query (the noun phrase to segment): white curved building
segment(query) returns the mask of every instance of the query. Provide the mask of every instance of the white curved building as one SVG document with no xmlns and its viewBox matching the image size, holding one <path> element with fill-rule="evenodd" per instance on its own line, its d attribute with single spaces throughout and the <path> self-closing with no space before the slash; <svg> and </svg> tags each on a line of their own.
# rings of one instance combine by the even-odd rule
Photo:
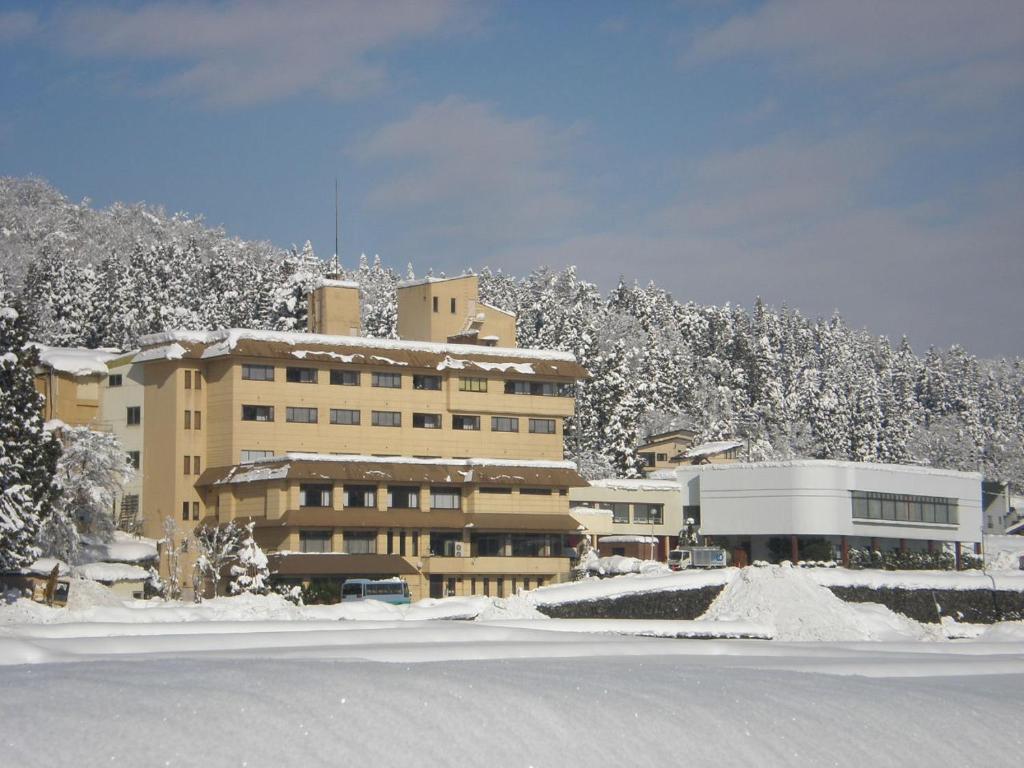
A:
<svg viewBox="0 0 1024 768">
<path fill-rule="evenodd" d="M 800 559 L 800 547 L 810 540 L 823 539 L 834 545 L 836 554 L 844 559 L 848 548 L 896 549 L 930 549 L 945 543 L 976 545 L 982 537 L 981 474 L 910 466 L 831 461 L 803 460 L 749 464 L 714 464 L 679 468 L 676 472 L 687 507 L 699 509 L 701 533 L 724 546 L 745 548 L 752 560 L 770 556 L 769 542 L 778 547 L 780 538 L 788 539 L 792 560 Z"/>
</svg>

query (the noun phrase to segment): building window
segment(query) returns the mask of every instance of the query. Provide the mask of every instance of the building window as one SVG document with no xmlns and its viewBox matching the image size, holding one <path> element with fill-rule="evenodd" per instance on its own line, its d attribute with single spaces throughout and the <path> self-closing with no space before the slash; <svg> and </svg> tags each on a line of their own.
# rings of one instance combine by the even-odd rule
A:
<svg viewBox="0 0 1024 768">
<path fill-rule="evenodd" d="M 456 545 L 462 541 L 462 536 L 460 532 L 442 531 L 431 531 L 429 535 L 429 551 L 431 555 L 453 557 L 455 554 Z"/>
<path fill-rule="evenodd" d="M 413 388 L 417 390 L 434 390 L 439 391 L 442 387 L 442 377 L 435 375 L 425 375 L 415 374 L 413 377 Z"/>
<path fill-rule="evenodd" d="M 469 392 L 487 392 L 487 378 L 471 377 L 460 377 L 459 382 L 459 390 Z"/>
<path fill-rule="evenodd" d="M 496 432 L 519 432 L 519 419 L 515 417 L 492 417 L 491 422 L 491 431 Z"/>
<path fill-rule="evenodd" d="M 190 509 L 189 502 L 185 501 L 182 504 L 182 520 L 189 521 L 189 511 Z"/>
<path fill-rule="evenodd" d="M 201 373 L 198 369 L 194 373 L 194 382 L 196 390 L 202 390 L 202 378 Z"/>
<path fill-rule="evenodd" d="M 605 505 L 601 508 L 606 508 L 610 507 L 612 511 L 612 522 L 618 524 L 629 524 L 629 504 L 625 503 L 610 503 L 612 504 Z"/>
<path fill-rule="evenodd" d="M 401 375 L 393 373 L 381 373 L 375 372 L 371 374 L 371 384 L 373 387 L 392 388 L 401 388 Z"/>
<path fill-rule="evenodd" d="M 683 510 L 683 523 L 686 525 L 688 520 L 693 520 L 693 524 L 699 528 L 701 521 L 701 509 L 699 505 L 684 505 Z"/>
<path fill-rule="evenodd" d="M 650 468 L 655 466 L 656 460 L 656 454 L 652 452 L 644 452 L 636 454 L 643 466 Z"/>
<path fill-rule="evenodd" d="M 318 379 L 318 370 L 315 368 L 301 367 L 286 367 L 286 381 L 292 383 L 317 383 Z"/>
<path fill-rule="evenodd" d="M 128 451 L 129 462 L 133 468 L 137 470 L 140 469 L 141 457 L 140 451 Z"/>
<path fill-rule="evenodd" d="M 452 418 L 452 428 L 456 430 L 475 431 L 480 431 L 480 417 L 475 415 L 454 415 Z"/>
<path fill-rule="evenodd" d="M 450 310 L 451 314 L 456 314 L 456 300 L 454 297 L 450 299 Z"/>
<path fill-rule="evenodd" d="M 184 370 L 184 389 L 192 389 L 192 374 L 191 370 Z"/>
<path fill-rule="evenodd" d="M 192 520 L 195 521 L 199 520 L 199 509 L 200 507 L 199 502 L 192 502 Z"/>
<path fill-rule="evenodd" d="M 242 405 L 242 420 L 247 421 L 270 422 L 274 421 L 274 410 L 273 406 L 257 405 Z"/>
<path fill-rule="evenodd" d="M 389 486 L 387 492 L 387 507 L 397 509 L 419 509 L 419 488 L 416 486 Z"/>
<path fill-rule="evenodd" d="M 386 533 L 386 554 L 390 555 L 394 554 L 394 533 L 393 529 L 388 529 Z"/>
<path fill-rule="evenodd" d="M 436 295 L 432 299 L 432 311 L 436 314 L 439 310 L 439 299 Z"/>
<path fill-rule="evenodd" d="M 496 557 L 504 555 L 504 542 L 505 536 L 501 534 L 483 534 L 474 536 L 473 541 L 475 545 L 475 556 L 482 557 Z"/>
<path fill-rule="evenodd" d="M 663 504 L 652 504 L 636 503 L 634 507 L 633 522 L 644 524 L 661 524 L 663 521 Z"/>
<path fill-rule="evenodd" d="M 242 364 L 242 380 L 267 381 L 274 381 L 274 367 L 270 365 L 252 364 Z"/>
<path fill-rule="evenodd" d="M 572 392 L 571 385 L 552 382 L 546 382 L 515 380 L 510 380 L 505 382 L 504 390 L 505 394 L 520 395 L 553 396 L 571 396 Z"/>
<path fill-rule="evenodd" d="M 286 407 L 286 421 L 294 423 L 317 423 L 318 419 L 318 413 L 317 408 L 301 407 L 289 407 Z"/>
<path fill-rule="evenodd" d="M 524 487 L 519 490 L 520 495 L 537 495 L 550 496 L 552 493 L 552 489 L 548 488 L 538 488 Z"/>
<path fill-rule="evenodd" d="M 189 410 L 184 410 L 184 429 L 187 430 L 191 429 L 192 423 L 192 412 Z"/>
<path fill-rule="evenodd" d="M 376 508 L 376 486 L 370 485 L 345 485 L 344 490 L 344 506 L 347 508 Z"/>
<path fill-rule="evenodd" d="M 954 525 L 958 524 L 958 501 L 954 498 L 921 496 L 906 494 L 896 494 L 876 492 L 852 491 L 852 517 L 856 519 Z"/>
<path fill-rule="evenodd" d="M 197 475 L 201 473 L 200 466 L 201 463 L 200 456 L 193 456 L 193 474 Z"/>
<path fill-rule="evenodd" d="M 512 491 L 511 487 L 503 487 L 481 486 L 478 491 L 483 494 L 506 495 L 510 495 Z"/>
<path fill-rule="evenodd" d="M 139 425 L 141 422 L 141 406 L 132 406 L 126 408 L 126 417 L 127 425 L 131 426 L 134 425 Z"/>
<path fill-rule="evenodd" d="M 108 387 L 120 387 L 123 383 L 123 379 L 122 374 L 113 374 L 108 377 Z"/>
<path fill-rule="evenodd" d="M 376 554 L 376 534 L 371 532 L 344 531 L 344 551 L 348 554 Z"/>
<path fill-rule="evenodd" d="M 413 427 L 427 429 L 441 429 L 442 425 L 442 418 L 440 414 L 413 413 Z"/>
<path fill-rule="evenodd" d="M 183 460 L 183 474 L 187 475 L 191 475 L 191 455 L 184 455 Z"/>
<path fill-rule="evenodd" d="M 324 553 L 331 552 L 331 531 L 318 531 L 300 530 L 299 534 L 300 552 L 307 553 Z"/>
<path fill-rule="evenodd" d="M 657 453 L 656 458 L 657 462 L 668 462 L 668 457 L 667 453 Z"/>
<path fill-rule="evenodd" d="M 194 411 L 193 420 L 193 428 L 196 430 L 200 430 L 202 426 L 202 412 L 197 410 L 198 411 Z"/>
<path fill-rule="evenodd" d="M 360 386 L 360 373 L 356 371 L 333 369 L 330 372 L 330 384 L 344 386 Z"/>
<path fill-rule="evenodd" d="M 137 518 L 139 506 L 139 499 L 138 495 L 132 494 L 127 494 L 122 497 L 120 511 L 120 517 L 125 520 L 133 521 Z"/>
<path fill-rule="evenodd" d="M 360 411 L 352 409 L 330 409 L 330 423 L 340 425 L 360 425 Z"/>
<path fill-rule="evenodd" d="M 328 484 L 300 484 L 299 503 L 301 507 L 331 508 L 332 504 L 332 486 Z"/>
<path fill-rule="evenodd" d="M 401 427 L 401 413 L 392 411 L 372 411 L 371 418 L 372 426 L 395 427 Z"/>
<path fill-rule="evenodd" d="M 258 459 L 273 457 L 273 451 L 267 450 L 242 449 L 240 456 L 240 463 L 247 463 L 252 462 Z"/>
<path fill-rule="evenodd" d="M 430 491 L 430 500 L 432 509 L 450 509 L 457 510 L 461 508 L 461 492 L 459 488 L 451 487 L 432 487 Z"/>
<path fill-rule="evenodd" d="M 529 418 L 529 432 L 539 434 L 556 434 L 556 423 L 554 419 L 539 419 Z"/>
</svg>

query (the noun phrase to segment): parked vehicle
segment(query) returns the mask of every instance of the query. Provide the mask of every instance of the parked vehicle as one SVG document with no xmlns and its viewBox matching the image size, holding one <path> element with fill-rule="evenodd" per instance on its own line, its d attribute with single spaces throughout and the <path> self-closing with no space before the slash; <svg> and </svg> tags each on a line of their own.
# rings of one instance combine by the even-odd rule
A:
<svg viewBox="0 0 1024 768">
<path fill-rule="evenodd" d="M 351 602 L 369 600 L 375 600 L 392 604 L 411 604 L 411 598 L 408 584 L 403 580 L 398 578 L 375 580 L 360 578 L 358 579 L 350 579 L 343 581 L 341 591 L 341 602 Z"/>
<path fill-rule="evenodd" d="M 675 571 L 690 568 L 718 568 L 726 566 L 726 551 L 720 547 L 702 547 L 694 546 L 674 549 L 669 552 L 668 563 L 670 569 Z"/>
</svg>

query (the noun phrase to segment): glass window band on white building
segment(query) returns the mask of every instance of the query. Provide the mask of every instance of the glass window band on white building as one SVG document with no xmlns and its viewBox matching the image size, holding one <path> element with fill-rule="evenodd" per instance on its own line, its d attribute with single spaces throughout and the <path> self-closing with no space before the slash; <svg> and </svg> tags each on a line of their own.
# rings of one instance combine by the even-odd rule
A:
<svg viewBox="0 0 1024 768">
<path fill-rule="evenodd" d="M 851 491 L 852 503 L 852 515 L 854 519 L 943 524 L 955 526 L 959 522 L 957 500 L 953 498 L 920 496 L 907 494 L 897 494 L 868 491 Z"/>
</svg>

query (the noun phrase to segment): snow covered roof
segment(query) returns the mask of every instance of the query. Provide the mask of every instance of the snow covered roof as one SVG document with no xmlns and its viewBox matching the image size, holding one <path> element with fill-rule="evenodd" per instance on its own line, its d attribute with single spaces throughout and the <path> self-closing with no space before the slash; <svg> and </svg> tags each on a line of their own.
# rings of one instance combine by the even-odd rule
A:
<svg viewBox="0 0 1024 768">
<path fill-rule="evenodd" d="M 515 317 L 515 313 L 498 307 L 488 303 L 481 301 L 478 302 L 479 305 L 500 313 L 511 317 Z"/>
<path fill-rule="evenodd" d="M 743 446 L 743 442 L 730 440 L 724 441 L 715 441 L 701 444 L 693 447 L 683 453 L 683 457 L 689 459 L 705 457 L 716 455 Z"/>
<path fill-rule="evenodd" d="M 344 455 L 291 452 L 283 455 L 256 459 L 243 465 L 207 469 L 195 484 L 202 486 L 287 479 L 321 478 L 326 479 L 359 480 L 376 483 L 390 481 L 424 482 L 442 484 L 482 483 L 511 485 L 580 486 L 585 484 L 573 462 L 479 458 L 475 459 L 421 459 L 401 456 L 387 457 L 360 455 Z"/>
<path fill-rule="evenodd" d="M 629 543 L 646 544 L 657 544 L 659 540 L 657 536 L 642 535 L 614 534 L 616 535 L 599 536 L 597 542 L 607 544 L 625 544 Z"/>
<path fill-rule="evenodd" d="M 914 465 L 844 461 L 820 459 L 797 459 L 789 460 L 758 462 L 743 462 L 686 466 L 678 469 L 676 473 L 685 473 L 693 471 L 703 472 L 742 471 L 754 468 L 804 468 L 827 467 L 861 470 L 875 470 L 938 476 L 968 478 L 982 481 L 982 474 L 975 472 L 967 472 Z"/>
<path fill-rule="evenodd" d="M 323 278 L 319 283 L 321 287 L 329 287 L 346 288 L 359 289 L 359 284 L 355 281 L 335 279 Z"/>
<path fill-rule="evenodd" d="M 614 490 L 645 491 L 681 491 L 678 480 L 633 479 L 609 478 L 611 479 L 591 480 L 589 486 Z"/>
<path fill-rule="evenodd" d="M 406 365 L 417 368 L 473 366 L 482 370 L 506 370 L 517 365 L 523 366 L 517 372 L 576 379 L 584 378 L 588 374 L 576 361 L 571 352 L 513 347 L 492 347 L 469 344 L 454 344 L 352 336 L 337 336 L 299 332 L 286 332 L 245 329 L 222 329 L 211 331 L 171 330 L 142 337 L 143 350 L 134 358 L 136 362 L 163 359 L 195 358 L 208 359 L 234 354 L 264 357 L 275 357 L 288 354 L 316 359 L 317 355 L 332 359 L 350 358 L 352 362 L 364 364 Z M 367 354 L 367 350 L 387 354 Z"/>
<path fill-rule="evenodd" d="M 463 279 L 477 276 L 472 273 L 464 273 L 459 275 L 442 277 L 425 277 L 397 282 L 396 288 L 405 288 L 450 281 Z"/>
<path fill-rule="evenodd" d="M 68 373 L 75 376 L 108 375 L 107 363 L 120 357 L 125 353 L 115 348 L 54 347 L 35 342 L 28 343 L 38 350 L 40 365 L 59 372 Z"/>
<path fill-rule="evenodd" d="M 98 561 L 121 563 L 141 563 L 156 560 L 158 556 L 157 544 L 155 540 L 132 536 L 121 531 L 115 531 L 113 540 L 109 542 L 86 542 L 83 549 L 86 556 Z"/>
<path fill-rule="evenodd" d="M 58 573 L 59 576 L 67 576 L 70 572 L 69 566 L 63 561 L 50 557 L 43 557 L 38 559 L 31 564 L 20 569 L 20 573 L 41 576 L 49 576 L 55 565 L 59 566 Z"/>
<path fill-rule="evenodd" d="M 149 574 L 147 570 L 138 566 L 123 563 L 95 562 L 72 567 L 72 575 L 82 578 L 100 582 L 111 583 L 127 581 L 142 581 L 148 578 Z"/>
</svg>

